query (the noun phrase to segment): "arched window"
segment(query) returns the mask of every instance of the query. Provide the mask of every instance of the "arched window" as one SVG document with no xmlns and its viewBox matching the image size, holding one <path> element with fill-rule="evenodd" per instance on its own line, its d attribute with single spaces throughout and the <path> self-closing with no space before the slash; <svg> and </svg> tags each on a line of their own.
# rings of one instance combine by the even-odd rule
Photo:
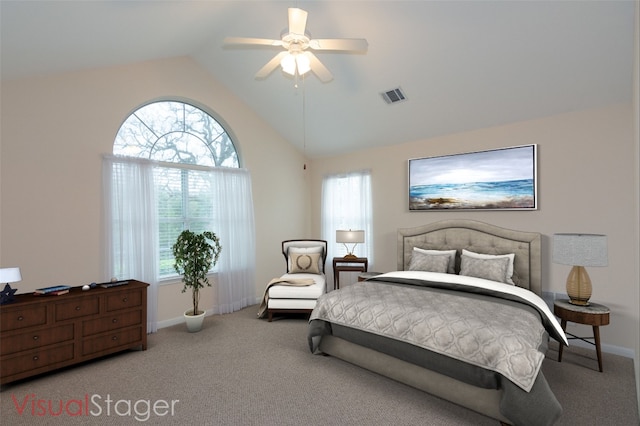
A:
<svg viewBox="0 0 640 426">
<path fill-rule="evenodd" d="M 172 246 L 182 230 L 189 229 L 194 232 L 219 229 L 220 224 L 214 213 L 217 193 L 210 174 L 211 167 L 239 168 L 238 154 L 229 135 L 218 121 L 201 109 L 187 103 L 176 101 L 158 101 L 144 106 L 133 112 L 122 124 L 114 141 L 113 154 L 122 157 L 134 157 L 153 161 L 152 173 L 156 229 L 157 265 L 157 275 L 159 279 L 174 276 Z"/>
<path fill-rule="evenodd" d="M 132 113 L 124 122 L 118 132 L 114 143 L 113 154 L 149 159 L 158 161 L 216 167 L 239 167 L 237 152 L 231 138 L 219 122 L 204 111 L 192 105 L 176 101 L 159 101 L 144 106 Z"/>
</svg>

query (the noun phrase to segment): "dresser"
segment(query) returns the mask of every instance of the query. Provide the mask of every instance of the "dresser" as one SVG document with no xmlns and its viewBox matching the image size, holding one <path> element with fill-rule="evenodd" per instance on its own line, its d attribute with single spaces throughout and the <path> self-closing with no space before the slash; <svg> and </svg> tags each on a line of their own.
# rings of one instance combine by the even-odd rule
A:
<svg viewBox="0 0 640 426">
<path fill-rule="evenodd" d="M 98 287 L 85 291 L 75 286 L 67 294 L 55 296 L 38 296 L 31 294 L 20 294 L 15 297 L 15 302 L 0 306 L 0 385 L 128 349 L 147 349 L 147 290 L 148 284 L 131 279 L 128 284 L 109 288 Z"/>
</svg>

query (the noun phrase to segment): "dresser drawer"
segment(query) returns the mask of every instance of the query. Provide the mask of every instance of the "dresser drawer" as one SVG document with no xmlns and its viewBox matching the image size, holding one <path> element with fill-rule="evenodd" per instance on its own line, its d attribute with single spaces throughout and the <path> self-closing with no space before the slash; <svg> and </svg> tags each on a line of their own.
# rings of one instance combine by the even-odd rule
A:
<svg viewBox="0 0 640 426">
<path fill-rule="evenodd" d="M 1 375 L 4 377 L 10 374 L 15 375 L 27 371 L 34 370 L 73 359 L 74 355 L 74 345 L 71 343 L 66 345 L 48 349 L 32 351 L 13 357 L 8 357 L 3 360 L 0 367 Z"/>
<path fill-rule="evenodd" d="M 83 340 L 82 349 L 82 355 L 85 356 L 95 353 L 122 346 L 139 342 L 142 344 L 142 327 L 138 327 L 134 328 L 121 330 L 99 336 L 100 337 L 87 338 Z"/>
<path fill-rule="evenodd" d="M 106 308 L 108 312 L 141 306 L 143 297 L 142 294 L 142 290 L 133 290 L 131 291 L 123 291 L 113 294 L 107 295 L 107 301 Z"/>
<path fill-rule="evenodd" d="M 85 298 L 80 298 L 64 303 L 59 303 L 55 305 L 55 317 L 56 321 L 60 321 L 99 313 L 99 297 L 87 297 Z"/>
<path fill-rule="evenodd" d="M 142 310 L 133 311 L 124 313 L 119 313 L 104 316 L 91 320 L 84 321 L 83 324 L 82 335 L 87 336 L 111 330 L 142 324 Z"/>
<path fill-rule="evenodd" d="M 67 325 L 45 329 L 41 329 L 31 332 L 25 332 L 21 334 L 8 337 L 4 336 L 0 348 L 0 354 L 6 355 L 21 351 L 49 345 L 74 339 L 74 327 L 72 323 Z"/>
<path fill-rule="evenodd" d="M 47 306 L 41 305 L 33 305 L 24 307 L 14 308 L 10 307 L 3 309 L 0 318 L 0 330 L 3 331 L 14 330 L 33 326 L 46 324 L 47 320 Z"/>
</svg>

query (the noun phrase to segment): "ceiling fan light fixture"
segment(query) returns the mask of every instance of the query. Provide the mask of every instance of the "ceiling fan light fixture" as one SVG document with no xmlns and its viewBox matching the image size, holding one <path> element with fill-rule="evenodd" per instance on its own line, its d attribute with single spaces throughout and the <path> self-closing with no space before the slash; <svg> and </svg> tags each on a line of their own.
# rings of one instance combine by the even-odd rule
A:
<svg viewBox="0 0 640 426">
<path fill-rule="evenodd" d="M 306 55 L 297 53 L 289 53 L 283 57 L 280 64 L 284 72 L 293 76 L 297 75 L 303 75 L 311 70 L 310 59 Z"/>
<path fill-rule="evenodd" d="M 303 54 L 299 54 L 297 55 L 296 56 L 296 61 L 298 73 L 299 75 L 303 75 L 311 70 L 310 61 L 310 60 L 307 55 Z"/>
<path fill-rule="evenodd" d="M 289 53 L 283 57 L 280 64 L 284 72 L 291 75 L 295 75 L 296 69 L 296 61 L 295 57 L 291 54 Z"/>
</svg>

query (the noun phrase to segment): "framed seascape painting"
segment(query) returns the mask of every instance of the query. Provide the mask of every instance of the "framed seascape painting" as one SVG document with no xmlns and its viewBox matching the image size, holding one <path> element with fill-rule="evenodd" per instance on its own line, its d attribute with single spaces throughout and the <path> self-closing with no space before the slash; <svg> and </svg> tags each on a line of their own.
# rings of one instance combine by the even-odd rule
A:
<svg viewBox="0 0 640 426">
<path fill-rule="evenodd" d="M 527 145 L 484 151 L 414 159 L 410 159 L 408 164 L 409 178 L 409 211 L 469 210 L 537 210 L 537 145 Z"/>
</svg>

